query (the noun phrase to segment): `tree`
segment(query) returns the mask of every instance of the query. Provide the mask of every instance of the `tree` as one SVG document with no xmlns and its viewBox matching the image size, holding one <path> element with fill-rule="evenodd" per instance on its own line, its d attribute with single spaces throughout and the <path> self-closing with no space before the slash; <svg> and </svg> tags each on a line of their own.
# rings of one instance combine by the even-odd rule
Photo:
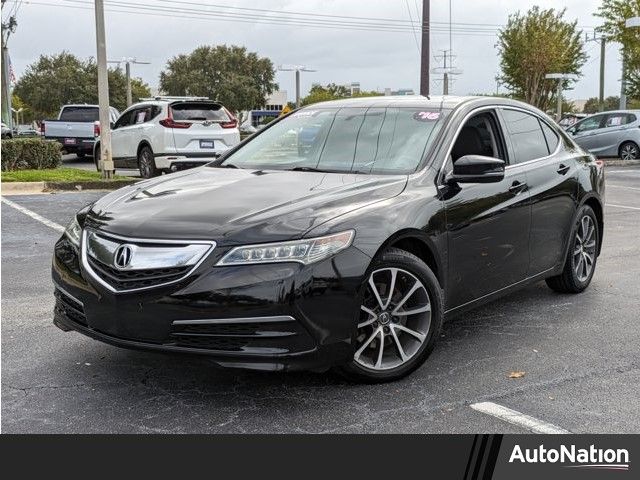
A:
<svg viewBox="0 0 640 480">
<path fill-rule="evenodd" d="M 351 95 L 351 90 L 347 87 L 342 85 L 338 85 L 334 83 L 330 83 L 325 86 L 318 84 L 312 85 L 308 95 L 301 99 L 301 104 L 304 106 L 320 102 L 353 97 L 355 98 L 360 97 L 379 96 L 383 94 L 373 91 L 361 91 L 355 95 Z"/>
<path fill-rule="evenodd" d="M 603 19 L 603 24 L 599 29 L 600 32 L 608 36 L 611 41 L 615 41 L 621 43 L 623 47 L 623 53 L 627 68 L 627 95 L 635 99 L 640 99 L 640 28 L 625 28 L 625 19 L 640 16 L 640 0 L 603 0 L 601 5 L 598 11 L 595 15 Z"/>
<path fill-rule="evenodd" d="M 94 59 L 82 60 L 72 54 L 63 51 L 61 54 L 49 56 L 41 55 L 37 61 L 28 66 L 25 73 L 19 80 L 13 92 L 29 107 L 34 119 L 52 118 L 56 116 L 59 110 L 63 105 L 73 103 L 98 104 L 97 77 L 97 68 Z M 126 77 L 121 69 L 111 68 L 109 74 L 110 105 L 120 110 L 126 108 Z M 150 95 L 149 87 L 139 79 L 132 79 L 133 94 L 134 100 L 141 97 Z"/>
<path fill-rule="evenodd" d="M 165 70 L 160 73 L 160 89 L 168 95 L 180 95 L 204 96 L 220 101 L 228 108 L 237 113 L 243 110 L 249 110 L 262 107 L 266 98 L 278 87 L 274 81 L 275 69 L 270 59 L 259 57 L 256 53 L 250 52 L 244 47 L 221 45 L 217 46 L 200 46 L 189 54 L 181 54 L 170 59 Z"/>
<path fill-rule="evenodd" d="M 536 6 L 523 15 L 519 12 L 509 16 L 507 26 L 499 32 L 498 46 L 501 57 L 500 65 L 501 69 L 500 82 L 509 89 L 514 96 L 543 110 L 548 110 L 553 104 L 558 80 L 545 79 L 545 74 L 558 72 L 580 75 L 580 69 L 587 59 L 581 39 L 581 31 L 577 31 L 577 21 L 571 22 L 563 20 L 565 10 L 557 11 L 553 9 L 543 10 Z M 565 80 L 562 89 L 568 89 L 573 81 Z"/>
<path fill-rule="evenodd" d="M 597 97 L 591 97 L 586 101 L 583 109 L 583 113 L 589 113 L 587 114 L 597 113 L 599 110 L 599 102 Z M 604 111 L 615 110 L 618 108 L 620 98 L 617 96 L 609 96 L 604 99 Z"/>
</svg>

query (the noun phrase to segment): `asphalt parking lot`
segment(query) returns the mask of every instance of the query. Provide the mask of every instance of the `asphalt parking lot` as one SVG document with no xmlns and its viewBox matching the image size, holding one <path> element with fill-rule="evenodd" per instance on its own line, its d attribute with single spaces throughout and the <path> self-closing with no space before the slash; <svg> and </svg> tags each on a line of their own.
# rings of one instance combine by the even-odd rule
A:
<svg viewBox="0 0 640 480">
<path fill-rule="evenodd" d="M 213 367 L 206 358 L 125 350 L 99 343 L 74 332 L 63 333 L 52 324 L 53 295 L 49 269 L 53 244 L 59 235 L 55 224 L 65 225 L 76 210 L 104 193 L 96 192 L 2 197 L 15 204 L 2 203 L 2 432 L 109 432 L 185 432 L 310 432 L 523 433 L 548 428 L 577 433 L 634 433 L 640 431 L 640 191 L 640 167 L 611 167 L 606 167 L 607 188 L 604 244 L 592 285 L 586 292 L 576 296 L 552 293 L 543 282 L 445 323 L 441 338 L 428 362 L 411 376 L 396 383 L 374 386 L 349 384 L 333 374 L 303 373 L 276 374 L 224 370 Z M 521 413 L 526 421 L 515 421 L 497 413 L 502 406 Z M 25 208 L 43 217 L 36 220 L 15 206 Z M 521 378 L 508 378 L 512 371 L 526 372 Z M 480 412 L 477 404 L 494 406 Z"/>
</svg>

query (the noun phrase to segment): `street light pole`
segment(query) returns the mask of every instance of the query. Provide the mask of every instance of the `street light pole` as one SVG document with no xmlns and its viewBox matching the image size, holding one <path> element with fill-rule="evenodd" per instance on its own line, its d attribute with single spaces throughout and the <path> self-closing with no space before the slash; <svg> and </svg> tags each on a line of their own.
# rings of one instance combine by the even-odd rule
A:
<svg viewBox="0 0 640 480">
<path fill-rule="evenodd" d="M 300 85 L 300 72 L 314 72 L 317 70 L 307 68 L 306 66 L 298 65 L 291 66 L 286 66 L 280 65 L 278 68 L 279 71 L 294 71 L 295 73 L 296 102 L 296 108 L 299 108 L 301 106 Z"/>
<path fill-rule="evenodd" d="M 129 58 L 124 58 L 121 60 L 110 60 L 106 63 L 113 63 L 119 65 L 123 63 L 125 64 L 126 86 L 126 97 L 127 107 L 131 106 L 133 102 L 132 96 L 131 73 L 131 64 L 150 64 L 150 62 L 139 61 L 135 58 Z"/>
<path fill-rule="evenodd" d="M 107 67 L 106 42 L 103 0 L 95 0 L 95 10 L 97 55 L 98 87 L 100 130 L 100 165 L 103 179 L 112 179 L 114 171 L 114 166 L 112 158 L 109 101 L 108 71 Z"/>
<path fill-rule="evenodd" d="M 557 97 L 557 106 L 556 121 L 559 122 L 562 117 L 562 99 L 563 81 L 568 80 L 575 80 L 578 78 L 576 74 L 562 73 L 552 73 L 544 75 L 546 79 L 558 80 L 556 93 Z"/>
</svg>

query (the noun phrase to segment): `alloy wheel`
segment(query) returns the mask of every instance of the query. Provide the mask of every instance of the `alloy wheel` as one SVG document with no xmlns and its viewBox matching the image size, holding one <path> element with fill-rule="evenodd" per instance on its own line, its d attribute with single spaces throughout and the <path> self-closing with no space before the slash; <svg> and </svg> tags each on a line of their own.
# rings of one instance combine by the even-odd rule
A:
<svg viewBox="0 0 640 480">
<path fill-rule="evenodd" d="M 596 229 L 593 219 L 588 215 L 584 215 L 580 221 L 576 235 L 573 253 L 573 259 L 574 269 L 577 279 L 581 282 L 586 281 L 592 273 L 596 256 L 596 237 L 595 233 Z"/>
<path fill-rule="evenodd" d="M 423 283 L 413 274 L 400 268 L 387 267 L 373 271 L 369 278 L 358 325 L 357 350 L 354 355 L 355 362 L 363 367 L 374 370 L 388 370 L 403 365 L 417 354 L 427 339 L 431 323 L 431 305 L 429 295 Z"/>
<path fill-rule="evenodd" d="M 624 160 L 633 160 L 638 158 L 640 152 L 638 151 L 638 147 L 633 144 L 629 143 L 625 145 L 624 145 L 621 150 L 621 158 Z"/>
<path fill-rule="evenodd" d="M 144 178 L 148 178 L 152 176 L 152 165 L 153 159 L 151 154 L 148 150 L 144 150 L 141 155 L 140 166 L 141 173 Z"/>
</svg>

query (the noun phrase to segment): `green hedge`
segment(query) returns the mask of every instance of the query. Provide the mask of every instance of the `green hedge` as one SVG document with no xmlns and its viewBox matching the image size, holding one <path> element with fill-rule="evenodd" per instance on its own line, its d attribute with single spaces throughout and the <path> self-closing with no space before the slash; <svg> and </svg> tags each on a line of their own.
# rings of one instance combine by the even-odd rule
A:
<svg viewBox="0 0 640 480">
<path fill-rule="evenodd" d="M 47 169 L 56 168 L 60 165 L 62 160 L 61 151 L 61 145 L 55 141 L 47 141 L 37 138 L 24 138 L 22 139 L 3 139 L 1 142 L 1 171 L 8 171 L 34 169 Z"/>
</svg>

